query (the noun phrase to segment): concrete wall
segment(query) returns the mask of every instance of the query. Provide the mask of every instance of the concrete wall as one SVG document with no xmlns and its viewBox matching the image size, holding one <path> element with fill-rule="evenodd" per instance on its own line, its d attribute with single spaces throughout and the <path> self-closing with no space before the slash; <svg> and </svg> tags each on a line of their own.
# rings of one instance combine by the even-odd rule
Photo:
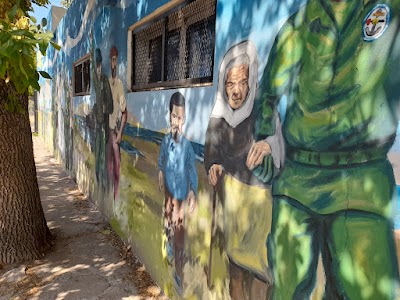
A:
<svg viewBox="0 0 400 300">
<path fill-rule="evenodd" d="M 52 76 L 52 80 L 42 80 L 39 98 L 39 132 L 80 187 L 97 205 L 119 235 L 133 246 L 149 273 L 171 298 L 204 299 L 227 299 L 236 293 L 261 300 L 253 291 L 270 290 L 265 283 L 276 286 L 275 297 L 279 298 L 321 298 L 325 291 L 329 300 L 339 296 L 354 299 L 381 299 L 392 297 L 398 263 L 394 251 L 394 225 L 396 221 L 397 193 L 392 170 L 385 157 L 389 147 L 391 161 L 396 173 L 399 147 L 395 138 L 398 125 L 397 104 L 399 97 L 398 50 L 398 2 L 387 0 L 385 6 L 377 7 L 374 1 L 351 1 L 348 7 L 329 1 L 217 0 L 216 7 L 215 51 L 212 84 L 181 88 L 131 92 L 129 85 L 129 28 L 135 23 L 169 5 L 169 1 L 119 0 L 75 0 L 55 30 L 55 42 L 62 46 L 60 51 L 49 49 L 46 58 L 40 58 L 40 67 Z M 101 128 L 89 128 L 87 123 L 98 101 L 92 75 L 90 93 L 84 96 L 73 96 L 73 63 L 98 48 L 102 51 L 102 73 L 111 77 L 110 49 L 114 46 L 118 49 L 117 76 L 122 81 L 126 101 L 127 121 L 120 146 L 121 161 L 119 183 L 114 183 L 114 164 L 110 165 L 112 148 L 108 138 L 98 139 Z M 169 136 L 170 124 L 169 104 L 171 96 L 178 91 L 186 98 L 184 133 L 194 154 L 192 173 L 196 175 L 197 187 L 189 183 L 195 195 L 196 205 L 192 213 L 187 205 L 184 212 L 183 239 L 179 226 L 172 224 L 175 219 L 168 215 L 168 173 L 162 166 L 165 184 L 159 192 L 159 162 L 162 140 Z M 253 103 L 243 118 L 240 108 L 235 112 L 224 104 L 218 109 L 216 103 L 225 101 L 225 79 L 219 80 L 225 61 L 238 55 L 232 49 L 242 42 L 252 44 L 244 50 L 257 64 L 250 67 L 248 85 Z M 275 136 L 269 143 L 273 151 L 254 173 L 248 170 L 245 161 L 252 143 L 266 136 Z M 224 175 L 214 189 L 209 182 L 209 167 L 215 163 L 224 167 Z M 275 129 L 277 113 L 283 123 L 283 136 Z M 100 162 L 99 142 L 106 150 L 105 163 Z M 173 206 L 173 210 L 190 200 L 186 199 Z M 183 167 L 190 170 L 190 158 Z M 353 157 L 346 160 L 337 157 L 346 155 Z M 114 193 L 116 184 L 120 193 Z"/>
</svg>

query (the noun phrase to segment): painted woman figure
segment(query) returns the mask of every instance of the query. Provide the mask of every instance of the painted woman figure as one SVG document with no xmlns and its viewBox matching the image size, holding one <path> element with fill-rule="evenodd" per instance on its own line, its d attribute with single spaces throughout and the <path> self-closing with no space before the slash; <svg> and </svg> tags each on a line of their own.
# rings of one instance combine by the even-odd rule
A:
<svg viewBox="0 0 400 300">
<path fill-rule="evenodd" d="M 251 299 L 266 299 L 271 282 L 270 273 L 267 262 L 267 252 L 265 241 L 270 230 L 272 202 L 271 189 L 262 181 L 258 180 L 246 166 L 246 159 L 253 142 L 253 128 L 254 124 L 253 111 L 254 102 L 257 91 L 258 69 L 257 49 L 249 40 L 233 46 L 225 55 L 220 66 L 218 88 L 215 104 L 211 114 L 206 135 L 205 150 L 205 167 L 208 174 L 210 184 L 215 187 L 221 182 L 223 191 L 223 224 L 225 247 L 225 252 L 229 258 L 230 292 L 232 299 L 245 299 L 244 280 L 246 272 L 251 274 L 252 279 L 250 291 Z M 276 157 L 276 170 L 280 167 L 279 157 Z M 276 143 L 278 139 L 271 137 L 271 142 Z"/>
</svg>

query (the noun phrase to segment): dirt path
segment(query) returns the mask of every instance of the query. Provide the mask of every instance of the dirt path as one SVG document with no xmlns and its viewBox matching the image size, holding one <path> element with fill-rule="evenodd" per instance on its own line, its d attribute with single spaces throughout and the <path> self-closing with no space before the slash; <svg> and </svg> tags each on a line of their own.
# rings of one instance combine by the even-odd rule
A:
<svg viewBox="0 0 400 300">
<path fill-rule="evenodd" d="M 94 205 L 93 206 L 78 189 L 73 180 L 66 174 L 47 150 L 41 140 L 37 137 L 33 137 L 37 174 L 42 202 L 49 228 L 56 238 L 52 250 L 42 259 L 18 265 L 0 266 L 0 299 L 132 299 L 136 300 L 147 299 L 167 299 L 161 292 L 148 275 L 143 267 L 134 256 L 130 248 L 126 246 L 110 228 Z"/>
</svg>

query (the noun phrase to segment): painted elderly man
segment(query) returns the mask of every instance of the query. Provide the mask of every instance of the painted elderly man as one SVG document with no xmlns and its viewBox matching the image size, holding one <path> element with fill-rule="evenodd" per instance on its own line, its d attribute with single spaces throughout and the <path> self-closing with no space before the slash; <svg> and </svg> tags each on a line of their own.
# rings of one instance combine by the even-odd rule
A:
<svg viewBox="0 0 400 300">
<path fill-rule="evenodd" d="M 118 49 L 113 45 L 110 51 L 111 77 L 109 77 L 109 84 L 111 89 L 113 102 L 113 111 L 109 118 L 108 152 L 108 175 L 111 182 L 113 182 L 114 192 L 114 200 L 118 200 L 119 189 L 120 167 L 121 160 L 120 145 L 122 138 L 123 131 L 126 125 L 127 117 L 126 101 L 123 83 L 117 75 Z"/>
<path fill-rule="evenodd" d="M 210 118 L 206 135 L 205 150 L 205 167 L 207 171 L 210 184 L 215 187 L 221 181 L 223 192 L 223 213 L 224 247 L 229 260 L 230 286 L 230 293 L 233 300 L 245 299 L 245 295 L 250 294 L 251 299 L 266 299 L 271 281 L 267 260 L 267 252 L 265 241 L 270 230 L 272 203 L 270 188 L 256 178 L 246 166 L 247 155 L 253 142 L 253 130 L 254 120 L 252 111 L 257 90 L 258 70 L 258 61 L 256 47 L 249 41 L 245 41 L 232 47 L 225 55 L 220 65 L 217 97 Z M 244 279 L 249 277 L 246 273 L 251 275 L 250 291 L 245 291 Z M 276 158 L 276 169 L 280 168 L 280 161 Z"/>
<path fill-rule="evenodd" d="M 257 134 L 259 141 L 252 147 L 247 163 L 250 169 L 264 168 L 263 159 L 274 147 L 263 139 L 275 133 L 274 114 L 280 99 L 286 94 L 288 98 L 288 105 L 282 130 L 286 144 L 286 162 L 277 180 L 273 184 L 273 215 L 271 236 L 268 240 L 268 247 L 275 285 L 273 299 L 308 299 L 315 287 L 317 266 L 320 257 L 325 273 L 325 299 L 395 299 L 395 287 L 398 282 L 398 269 L 393 232 L 393 200 L 397 199 L 392 167 L 387 159 L 387 154 L 393 143 L 399 119 L 396 113 L 399 97 L 400 76 L 399 33 L 400 1 L 345 1 L 311 0 L 284 24 L 275 41 L 262 80 L 260 98 L 263 106 L 258 119 Z"/>
</svg>

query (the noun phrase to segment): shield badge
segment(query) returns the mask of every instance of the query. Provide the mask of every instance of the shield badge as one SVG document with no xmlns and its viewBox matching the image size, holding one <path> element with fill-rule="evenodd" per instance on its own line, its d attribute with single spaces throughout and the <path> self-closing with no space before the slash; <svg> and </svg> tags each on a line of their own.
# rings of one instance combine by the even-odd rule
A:
<svg viewBox="0 0 400 300">
<path fill-rule="evenodd" d="M 379 38 L 384 32 L 388 26 L 390 21 L 390 8 L 385 4 L 377 4 L 367 15 L 363 21 L 363 28 L 362 33 L 364 41 L 373 41 Z"/>
</svg>

